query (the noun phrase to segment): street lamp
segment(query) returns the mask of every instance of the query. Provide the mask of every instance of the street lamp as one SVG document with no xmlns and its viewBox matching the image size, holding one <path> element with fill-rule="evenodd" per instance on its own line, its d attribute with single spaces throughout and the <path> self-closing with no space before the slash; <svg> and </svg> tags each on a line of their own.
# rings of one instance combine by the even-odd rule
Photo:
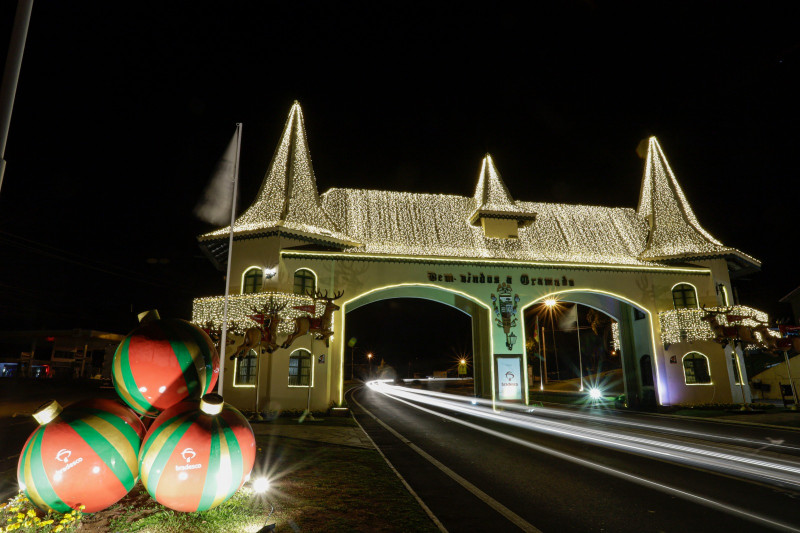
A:
<svg viewBox="0 0 800 533">
<path fill-rule="evenodd" d="M 371 363 L 373 356 L 373 355 L 371 352 L 367 354 L 367 355 L 369 363 L 369 371 L 368 378 L 371 379 L 372 375 L 371 367 Z"/>
</svg>

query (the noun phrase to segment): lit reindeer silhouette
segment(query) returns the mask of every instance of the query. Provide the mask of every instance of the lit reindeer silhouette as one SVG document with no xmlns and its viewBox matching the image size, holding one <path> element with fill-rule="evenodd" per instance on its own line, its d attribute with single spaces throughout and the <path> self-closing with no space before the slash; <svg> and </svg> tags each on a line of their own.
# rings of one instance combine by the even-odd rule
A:
<svg viewBox="0 0 800 533">
<path fill-rule="evenodd" d="M 341 307 L 332 302 L 342 297 L 344 291 L 337 292 L 332 297 L 328 297 L 327 289 L 324 294 L 317 290 L 313 295 L 307 292 L 307 295 L 313 299 L 315 304 L 318 301 L 325 301 L 325 308 L 322 315 L 317 318 L 310 315 L 297 317 L 293 320 L 295 321 L 294 330 L 287 338 L 280 348 L 289 348 L 297 338 L 309 333 L 313 334 L 317 340 L 325 340 L 326 346 L 329 346 L 329 340 L 333 333 L 331 328 L 332 322 L 332 313 Z"/>
<path fill-rule="evenodd" d="M 273 297 L 270 297 L 269 302 L 264 305 L 261 309 L 254 307 L 252 308 L 253 314 L 249 317 L 260 325 L 248 328 L 244 333 L 244 337 L 241 344 L 237 346 L 233 354 L 230 359 L 241 357 L 248 353 L 257 346 L 261 346 L 261 352 L 271 353 L 279 347 L 277 343 L 277 333 L 278 327 L 282 319 L 280 314 L 286 307 L 287 303 L 279 304 L 274 301 Z"/>
</svg>

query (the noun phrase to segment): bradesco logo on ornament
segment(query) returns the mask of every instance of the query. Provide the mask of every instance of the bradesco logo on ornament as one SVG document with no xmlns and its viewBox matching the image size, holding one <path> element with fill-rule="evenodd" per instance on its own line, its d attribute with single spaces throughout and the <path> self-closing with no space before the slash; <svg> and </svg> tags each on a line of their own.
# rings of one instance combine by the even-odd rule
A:
<svg viewBox="0 0 800 533">
<path fill-rule="evenodd" d="M 68 449 L 60 449 L 55 456 L 55 460 L 60 462 L 67 463 L 64 467 L 60 468 L 55 471 L 55 476 L 56 480 L 60 480 L 61 477 L 64 473 L 83 461 L 83 457 L 79 457 L 73 461 L 69 462 L 72 452 Z"/>
<path fill-rule="evenodd" d="M 184 465 L 176 465 L 175 468 L 176 471 L 182 471 L 198 469 L 202 467 L 202 463 L 190 464 L 191 460 L 196 457 L 196 452 L 192 448 L 186 447 L 181 453 L 182 458 L 188 463 Z"/>
</svg>

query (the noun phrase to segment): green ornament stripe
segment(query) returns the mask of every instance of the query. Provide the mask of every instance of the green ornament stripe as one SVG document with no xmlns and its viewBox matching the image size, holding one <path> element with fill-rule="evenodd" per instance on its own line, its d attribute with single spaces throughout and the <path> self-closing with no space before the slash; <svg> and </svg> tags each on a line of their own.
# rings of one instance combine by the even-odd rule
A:
<svg viewBox="0 0 800 533">
<path fill-rule="evenodd" d="M 21 455 L 21 460 L 18 469 L 18 481 L 25 487 L 24 491 L 28 498 L 41 508 L 50 510 L 50 506 L 44 501 L 36 488 L 31 472 L 30 462 L 33 447 L 37 433 L 43 432 L 45 428 L 41 427 L 34 432 L 34 433 L 27 442 Z"/>
<path fill-rule="evenodd" d="M 238 480 L 242 480 L 244 476 L 243 467 L 244 467 L 241 447 L 237 438 L 232 429 L 226 424 L 223 430 L 228 447 L 228 453 L 231 463 L 232 479 Z M 227 495 L 226 493 L 225 499 L 231 498 L 239 487 L 238 481 L 236 484 L 232 483 Z"/>
<path fill-rule="evenodd" d="M 131 337 L 126 337 L 119 349 L 120 359 L 120 372 L 124 381 L 124 388 L 139 405 L 135 406 L 131 405 L 134 409 L 143 414 L 153 414 L 158 412 L 140 392 L 135 380 L 130 366 L 129 351 Z"/>
<path fill-rule="evenodd" d="M 34 442 L 31 449 L 30 464 L 31 475 L 37 491 L 42 499 L 48 506 L 57 511 L 63 513 L 70 511 L 71 509 L 65 502 L 60 499 L 49 480 L 42 461 L 42 456 L 41 445 L 45 431 L 40 431 L 34 438 Z"/>
<path fill-rule="evenodd" d="M 132 449 L 138 450 L 140 444 L 140 440 L 136 431 L 120 417 L 105 410 L 87 407 L 81 408 L 70 407 L 73 413 L 79 413 L 75 418 L 81 418 L 86 415 L 97 417 L 112 425 L 126 438 Z"/>
<path fill-rule="evenodd" d="M 213 361 L 216 350 L 213 345 L 201 330 L 195 327 L 187 328 L 195 343 L 199 348 L 204 360 L 205 372 L 206 377 L 204 394 L 210 392 L 210 388 L 213 377 Z"/>
<path fill-rule="evenodd" d="M 203 492 L 196 510 L 200 511 L 209 509 L 212 505 L 215 499 L 218 483 L 217 479 L 220 468 L 220 447 L 219 423 L 217 417 L 213 417 L 211 421 L 212 422 L 210 430 L 211 436 L 210 450 Z"/>
<path fill-rule="evenodd" d="M 149 471 L 146 488 L 154 495 L 157 491 L 158 484 L 162 473 L 165 466 L 180 440 L 186 432 L 197 419 L 201 413 L 193 413 L 172 432 L 158 449 L 153 451 L 157 454 Z"/>
<path fill-rule="evenodd" d="M 81 420 L 76 420 L 69 424 L 78 434 L 91 448 L 113 473 L 128 492 L 135 483 L 137 475 L 129 468 L 125 459 L 113 445 L 102 434 L 85 422 Z M 130 450 L 132 454 L 135 450 Z"/>
<path fill-rule="evenodd" d="M 151 433 L 146 436 L 145 440 L 140 449 L 140 457 L 143 458 L 158 439 L 159 435 L 178 420 L 185 420 L 191 414 L 184 412 L 179 413 L 158 426 L 159 427 L 153 429 Z"/>
<path fill-rule="evenodd" d="M 200 376 L 197 368 L 195 359 L 192 354 L 187 345 L 184 333 L 180 327 L 174 324 L 170 324 L 164 321 L 160 321 L 158 325 L 164 333 L 167 338 L 182 370 L 183 375 L 188 391 L 189 397 L 198 396 L 203 392 L 198 390 L 200 383 Z"/>
</svg>

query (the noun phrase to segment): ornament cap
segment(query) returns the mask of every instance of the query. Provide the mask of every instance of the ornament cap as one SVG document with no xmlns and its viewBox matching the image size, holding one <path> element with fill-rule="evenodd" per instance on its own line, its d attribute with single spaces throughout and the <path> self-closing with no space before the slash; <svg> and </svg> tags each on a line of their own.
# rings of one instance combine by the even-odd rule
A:
<svg viewBox="0 0 800 533">
<path fill-rule="evenodd" d="M 62 406 L 57 401 L 53 400 L 48 402 L 47 402 L 38 408 L 33 415 L 34 419 L 41 425 L 45 425 L 57 417 L 63 410 Z"/>
<path fill-rule="evenodd" d="M 160 316 L 158 310 L 154 309 L 153 310 L 149 310 L 138 314 L 138 319 L 141 324 L 154 320 L 159 320 Z"/>
<path fill-rule="evenodd" d="M 214 393 L 210 393 L 203 396 L 200 402 L 200 410 L 205 413 L 213 416 L 219 414 L 223 410 L 224 402 L 223 398 L 219 395 Z"/>
</svg>

